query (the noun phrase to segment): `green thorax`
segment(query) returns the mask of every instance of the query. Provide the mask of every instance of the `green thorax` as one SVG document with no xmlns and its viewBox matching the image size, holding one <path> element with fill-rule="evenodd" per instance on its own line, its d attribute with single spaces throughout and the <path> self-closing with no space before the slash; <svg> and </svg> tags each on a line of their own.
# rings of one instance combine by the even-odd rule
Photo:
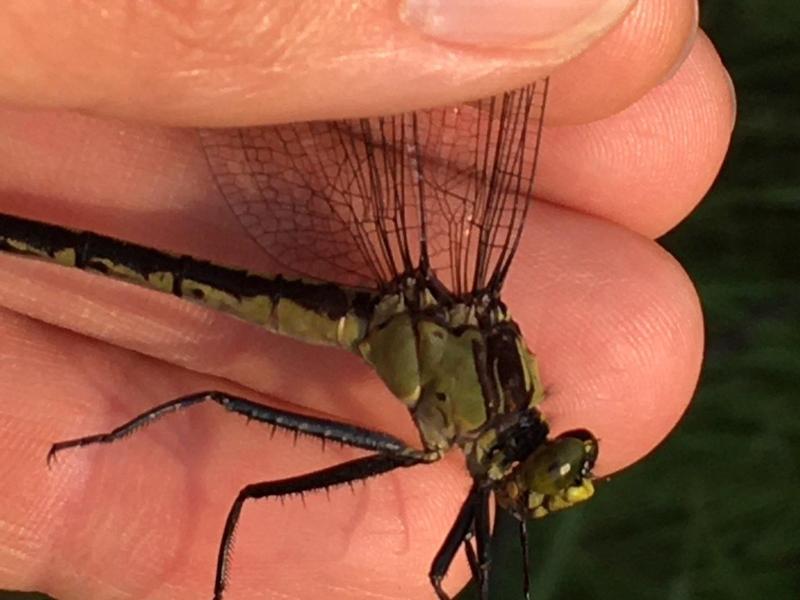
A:
<svg viewBox="0 0 800 600">
<path fill-rule="evenodd" d="M 473 474 L 494 478 L 511 466 L 502 456 L 490 456 L 503 429 L 511 428 L 520 414 L 541 416 L 535 408 L 544 396 L 535 357 L 525 346 L 517 326 L 508 315 L 502 303 L 489 297 L 449 303 L 437 300 L 433 292 L 412 277 L 399 291 L 385 297 L 376 305 L 363 340 L 358 346 L 359 353 L 374 367 L 391 391 L 407 405 L 420 431 L 426 449 L 443 451 L 454 445 L 462 446 L 469 456 Z"/>
</svg>

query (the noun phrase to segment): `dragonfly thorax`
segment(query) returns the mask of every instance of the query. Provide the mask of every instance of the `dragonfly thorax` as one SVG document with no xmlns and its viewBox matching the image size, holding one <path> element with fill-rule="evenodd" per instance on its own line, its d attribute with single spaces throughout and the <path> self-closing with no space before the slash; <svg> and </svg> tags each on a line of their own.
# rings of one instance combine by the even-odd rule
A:
<svg viewBox="0 0 800 600">
<path fill-rule="evenodd" d="M 468 301 L 439 303 L 428 290 L 410 290 L 406 288 L 383 298 L 378 302 L 357 351 L 372 365 L 394 395 L 404 402 L 411 412 L 427 449 L 444 451 L 454 445 L 466 447 L 491 428 L 496 419 L 533 408 L 544 396 L 535 358 L 522 341 L 518 327 L 508 316 L 502 303 Z"/>
</svg>

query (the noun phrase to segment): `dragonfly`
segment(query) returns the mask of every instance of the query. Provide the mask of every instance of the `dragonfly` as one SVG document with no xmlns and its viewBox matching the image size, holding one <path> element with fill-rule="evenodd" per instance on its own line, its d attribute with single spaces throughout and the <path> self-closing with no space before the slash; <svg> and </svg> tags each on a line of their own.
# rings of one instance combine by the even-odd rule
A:
<svg viewBox="0 0 800 600">
<path fill-rule="evenodd" d="M 286 273 L 268 276 L 153 249 L 102 235 L 0 214 L 0 251 L 53 262 L 174 295 L 238 317 L 274 333 L 347 350 L 367 362 L 390 391 L 407 409 L 419 433 L 419 445 L 409 444 L 389 433 L 276 408 L 218 390 L 202 390 L 168 400 L 108 431 L 53 443 L 46 462 L 67 450 L 115 442 L 169 414 L 205 403 L 215 403 L 229 412 L 276 428 L 365 451 L 362 457 L 286 479 L 252 483 L 240 489 L 222 527 L 212 598 L 223 600 L 231 566 L 233 536 L 245 505 L 251 501 L 326 490 L 393 471 L 435 463 L 451 450 L 461 449 L 472 484 L 455 519 L 430 564 L 429 579 L 438 600 L 450 599 L 442 584 L 453 560 L 463 548 L 481 599 L 488 600 L 491 565 L 491 500 L 518 520 L 525 570 L 522 595 L 529 599 L 527 522 L 582 503 L 594 495 L 593 470 L 600 448 L 592 432 L 580 428 L 552 436 L 539 404 L 546 398 L 537 362 L 500 295 L 519 245 L 532 197 L 548 83 L 546 78 L 514 90 L 466 104 L 388 116 L 197 132 L 220 192 L 246 231 Z"/>
</svg>

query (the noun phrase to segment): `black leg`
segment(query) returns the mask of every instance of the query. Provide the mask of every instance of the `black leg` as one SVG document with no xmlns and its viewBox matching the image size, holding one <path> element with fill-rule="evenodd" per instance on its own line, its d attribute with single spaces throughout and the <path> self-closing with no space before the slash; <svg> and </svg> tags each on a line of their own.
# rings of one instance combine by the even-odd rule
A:
<svg viewBox="0 0 800 600">
<path fill-rule="evenodd" d="M 167 415 L 207 401 L 216 403 L 229 411 L 272 426 L 294 432 L 298 435 L 306 435 L 327 441 L 334 441 L 344 445 L 374 451 L 391 456 L 425 456 L 425 460 L 432 462 L 440 457 L 431 453 L 424 453 L 410 447 L 400 440 L 388 434 L 327 419 L 312 417 L 274 408 L 249 400 L 218 391 L 205 391 L 178 398 L 160 405 L 140 415 L 107 433 L 93 435 L 55 443 L 47 454 L 48 465 L 57 453 L 69 448 L 111 443 L 125 437 Z"/>
<path fill-rule="evenodd" d="M 523 563 L 523 594 L 525 600 L 530 600 L 530 577 L 529 550 L 527 526 L 527 522 L 524 517 L 520 519 L 519 529 Z"/>
<path fill-rule="evenodd" d="M 451 600 L 442 587 L 442 582 L 458 550 L 462 543 L 469 544 L 473 526 L 476 516 L 477 504 L 483 491 L 474 484 L 441 547 L 434 558 L 429 573 L 429 578 L 439 600 Z M 466 550 L 469 558 L 471 547 Z"/>
<path fill-rule="evenodd" d="M 426 461 L 424 457 L 374 455 L 350 461 L 328 468 L 303 475 L 276 481 L 262 482 L 248 485 L 240 491 L 229 512 L 224 529 L 219 550 L 214 591 L 214 600 L 222 600 L 229 567 L 231 548 L 234 533 L 243 505 L 246 501 L 271 497 L 283 497 L 289 495 L 301 495 L 307 492 L 329 488 L 376 476 L 403 467 L 410 467 Z"/>
<path fill-rule="evenodd" d="M 476 580 L 478 587 L 480 600 L 488 600 L 489 596 L 489 578 L 491 563 L 490 549 L 491 543 L 491 531 L 489 509 L 490 489 L 482 489 L 477 501 L 474 526 L 477 551 L 477 559 L 479 575 Z"/>
<path fill-rule="evenodd" d="M 480 580 L 480 568 L 475 549 L 473 546 L 471 541 L 474 536 L 471 532 L 464 541 L 463 545 L 473 579 L 477 582 Z"/>
</svg>

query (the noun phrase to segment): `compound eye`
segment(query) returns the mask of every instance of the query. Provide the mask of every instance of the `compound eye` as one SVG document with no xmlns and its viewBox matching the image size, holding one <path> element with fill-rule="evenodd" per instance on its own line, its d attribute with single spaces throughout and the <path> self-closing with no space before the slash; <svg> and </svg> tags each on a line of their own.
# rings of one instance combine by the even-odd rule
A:
<svg viewBox="0 0 800 600">
<path fill-rule="evenodd" d="M 594 442 L 596 445 L 596 439 L 593 434 L 589 431 L 585 429 L 574 429 L 560 433 L 555 439 L 557 440 L 571 438 L 577 439 L 584 442 Z"/>
<path fill-rule="evenodd" d="M 570 462 L 552 462 L 548 468 L 549 477 L 555 482 L 568 478 L 570 474 L 573 470 Z"/>
<path fill-rule="evenodd" d="M 592 433 L 585 429 L 575 429 L 564 432 L 555 439 L 556 444 L 565 440 L 578 440 L 582 443 L 583 449 L 583 459 L 582 464 L 575 466 L 579 466 L 579 473 L 581 477 L 589 477 L 597 459 L 599 448 L 598 442 Z"/>
</svg>

